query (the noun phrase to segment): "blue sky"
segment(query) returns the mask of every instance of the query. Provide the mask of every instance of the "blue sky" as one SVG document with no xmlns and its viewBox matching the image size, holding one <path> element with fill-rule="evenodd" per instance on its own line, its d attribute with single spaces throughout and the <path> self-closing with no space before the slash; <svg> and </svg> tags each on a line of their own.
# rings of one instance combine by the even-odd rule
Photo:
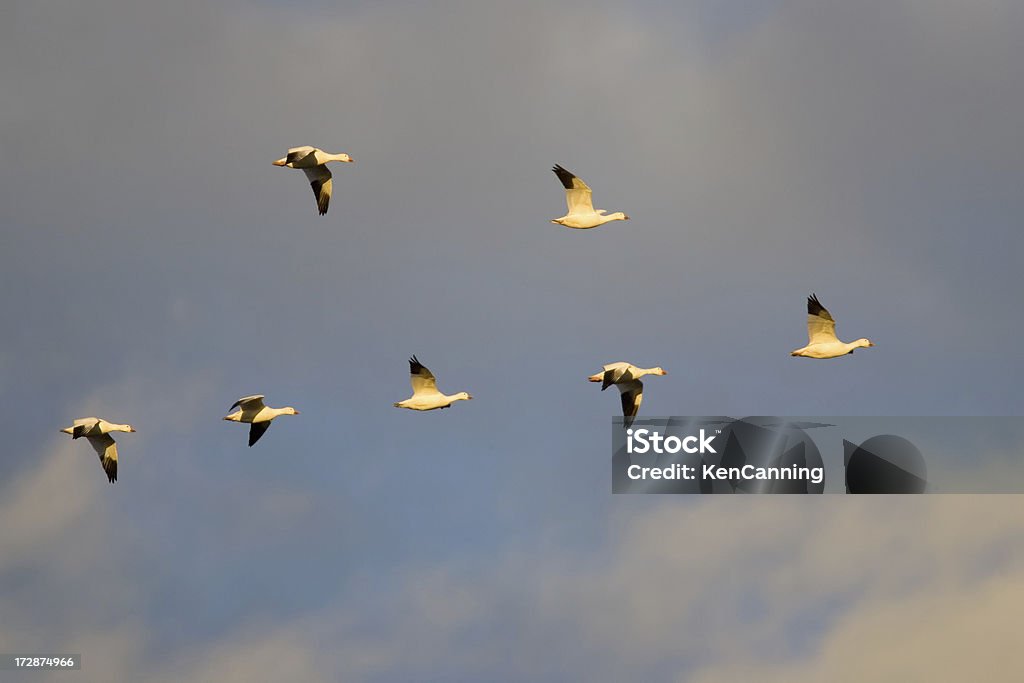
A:
<svg viewBox="0 0 1024 683">
<path fill-rule="evenodd" d="M 976 625 L 1009 621 L 1024 590 L 1024 533 L 1011 498 L 930 497 L 926 500 L 712 501 L 609 495 L 610 420 L 619 400 L 585 381 L 607 361 L 663 366 L 670 374 L 647 381 L 643 409 L 648 415 L 1021 415 L 1020 319 L 1024 149 L 1019 132 L 1021 6 L 995 1 L 963 5 L 926 2 L 588 3 L 140 3 L 15 2 L 0 26 L 0 144 L 0 299 L 7 322 L 0 352 L 0 382 L 13 429 L 0 460 L 0 650 L 82 651 L 82 680 L 662 680 L 837 680 L 837 669 L 856 679 L 858 651 L 897 672 L 904 657 L 965 639 L 974 646 L 935 660 L 938 673 L 1017 666 Z M 841 338 L 870 337 L 879 346 L 827 364 L 789 357 L 804 341 L 804 299 L 812 290 L 834 314 Z M 309 144 L 351 154 L 357 163 L 336 168 L 331 211 L 319 218 L 303 175 L 270 165 L 290 146 Z M 583 232 L 549 224 L 565 210 L 553 163 L 572 169 L 594 188 L 597 207 L 628 212 L 633 220 Z M 122 438 L 119 482 L 107 485 L 91 449 L 56 432 L 76 417 L 96 414 L 138 428 Z M 445 391 L 469 390 L 476 400 L 424 415 L 391 407 L 409 394 L 406 358 L 416 353 Z M 298 409 L 248 450 L 244 428 L 220 420 L 236 397 L 253 393 Z"/>
</svg>

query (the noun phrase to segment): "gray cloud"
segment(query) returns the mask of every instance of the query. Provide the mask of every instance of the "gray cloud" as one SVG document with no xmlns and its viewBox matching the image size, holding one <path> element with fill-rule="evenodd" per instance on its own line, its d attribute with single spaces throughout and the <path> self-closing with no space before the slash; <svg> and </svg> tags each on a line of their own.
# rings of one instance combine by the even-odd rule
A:
<svg viewBox="0 0 1024 683">
<path fill-rule="evenodd" d="M 291 666 L 306 680 L 423 678 L 532 680 L 725 677 L 763 665 L 765 676 L 814 678 L 851 658 L 850 637 L 888 657 L 884 634 L 920 628 L 922 648 L 952 611 L 998 623 L 997 597 L 1017 596 L 1021 534 L 1006 501 L 940 498 L 923 502 L 777 501 L 731 506 L 608 498 L 607 419 L 618 404 L 584 382 L 604 361 L 664 365 L 671 374 L 645 392 L 649 414 L 1019 414 L 1020 360 L 1003 345 L 1024 332 L 1006 302 L 1019 298 L 1021 144 L 1014 116 L 1023 103 L 1016 45 L 1023 17 L 1016 4 L 806 3 L 608 6 L 599 12 L 575 3 L 346 5 L 67 3 L 15 3 L 0 26 L 0 146 L 0 300 L 6 320 L 0 379 L 15 413 L 1 467 L 0 581 L 1 649 L 77 646 L 93 661 L 82 680 L 231 680 Z M 786 354 L 803 343 L 803 297 L 813 289 L 837 317 L 841 336 L 872 336 L 879 348 L 830 364 L 799 362 Z M 307 143 L 353 154 L 357 164 L 338 170 L 332 213 L 319 220 L 302 175 L 269 165 L 288 146 Z M 634 216 L 622 226 L 578 234 L 547 224 L 563 207 L 550 164 L 563 163 L 593 186 L 598 205 Z M 134 422 L 140 433 L 124 437 L 122 478 L 108 487 L 89 448 L 55 434 L 69 420 L 93 412 Z M 417 352 L 448 390 L 471 389 L 477 400 L 440 415 L 398 415 L 390 405 L 408 392 L 404 358 Z M 242 431 L 219 420 L 235 397 L 256 391 L 304 413 L 246 450 Z M 791 643 L 817 643 L 809 659 Z"/>
</svg>

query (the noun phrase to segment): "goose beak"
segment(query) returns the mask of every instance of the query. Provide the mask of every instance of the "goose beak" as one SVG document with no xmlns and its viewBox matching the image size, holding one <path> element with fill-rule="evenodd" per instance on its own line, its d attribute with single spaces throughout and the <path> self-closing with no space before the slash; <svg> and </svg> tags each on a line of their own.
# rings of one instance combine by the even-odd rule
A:
<svg viewBox="0 0 1024 683">
<path fill-rule="evenodd" d="M 869 342 L 869 347 L 873 347 L 877 345 L 876 344 L 872 342 Z"/>
<path fill-rule="evenodd" d="M 229 420 L 229 416 L 226 416 L 221 419 L 223 420 Z"/>
<path fill-rule="evenodd" d="M 296 410 L 294 412 L 295 415 L 299 415 L 300 413 L 300 411 Z"/>
<path fill-rule="evenodd" d="M 278 166 L 284 166 L 286 163 L 286 159 L 280 159 L 273 162 L 273 165 Z"/>
<path fill-rule="evenodd" d="M 348 162 L 349 163 L 354 163 L 354 158 L 349 157 Z"/>
<path fill-rule="evenodd" d="M 133 427 L 129 429 L 130 434 L 131 433 L 135 433 L 137 430 Z"/>
</svg>

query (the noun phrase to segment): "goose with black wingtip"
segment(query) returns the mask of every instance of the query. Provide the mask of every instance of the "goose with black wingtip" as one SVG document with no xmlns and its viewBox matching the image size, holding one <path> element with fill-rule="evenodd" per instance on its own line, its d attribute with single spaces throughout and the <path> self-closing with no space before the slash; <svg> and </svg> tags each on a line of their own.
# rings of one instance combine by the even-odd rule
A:
<svg viewBox="0 0 1024 683">
<path fill-rule="evenodd" d="M 117 446 L 110 433 L 115 432 L 133 433 L 136 431 L 131 425 L 114 423 L 95 417 L 87 417 L 74 420 L 72 425 L 59 431 L 72 435 L 73 440 L 85 436 L 99 457 L 101 465 L 108 478 L 109 484 L 117 481 L 118 457 Z"/>
<path fill-rule="evenodd" d="M 819 359 L 829 359 L 851 354 L 858 348 L 868 348 L 876 345 L 867 338 L 861 338 L 851 342 L 843 342 L 836 337 L 835 328 L 836 324 L 829 311 L 822 306 L 814 293 L 807 298 L 807 324 L 809 343 L 804 347 L 791 351 L 791 356 Z"/>
<path fill-rule="evenodd" d="M 602 391 L 613 385 L 620 390 L 622 407 L 624 419 L 624 427 L 629 428 L 635 419 L 642 401 L 643 384 L 639 378 L 648 375 L 663 376 L 668 374 L 661 366 L 649 368 L 642 368 L 626 362 L 617 362 L 604 365 L 602 371 L 588 377 L 589 382 L 602 382 Z"/>
<path fill-rule="evenodd" d="M 451 395 L 446 395 L 437 389 L 435 376 L 426 367 L 422 365 L 415 355 L 409 360 L 410 372 L 410 381 L 413 391 L 412 397 L 402 401 L 394 403 L 394 407 L 420 411 L 427 411 L 448 408 L 456 401 L 473 399 L 470 394 L 464 391 Z"/>
<path fill-rule="evenodd" d="M 629 220 L 629 216 L 622 212 L 607 214 L 606 210 L 601 209 L 595 210 L 592 203 L 592 190 L 587 184 L 571 172 L 556 164 L 552 169 L 563 185 L 565 189 L 568 212 L 565 216 L 550 220 L 553 223 L 576 229 L 591 229 L 615 220 Z"/>
<path fill-rule="evenodd" d="M 311 146 L 301 146 L 289 149 L 286 157 L 273 162 L 274 165 L 303 170 L 312 187 L 317 203 L 318 211 L 321 216 L 327 213 L 332 193 L 332 175 L 326 164 L 330 162 L 354 163 L 354 160 L 346 153 L 332 154 Z"/>
<path fill-rule="evenodd" d="M 223 420 L 250 424 L 248 446 L 252 447 L 265 433 L 274 419 L 282 415 L 299 415 L 299 411 L 290 406 L 279 408 L 273 408 L 265 405 L 263 401 L 265 395 L 253 395 L 238 399 L 231 407 L 231 409 L 238 408 L 238 410 L 224 417 Z"/>
</svg>

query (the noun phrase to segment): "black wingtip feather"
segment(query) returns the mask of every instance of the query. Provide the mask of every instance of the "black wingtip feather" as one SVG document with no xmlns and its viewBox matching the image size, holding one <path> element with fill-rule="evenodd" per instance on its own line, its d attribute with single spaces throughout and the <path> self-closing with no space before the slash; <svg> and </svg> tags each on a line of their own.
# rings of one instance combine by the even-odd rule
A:
<svg viewBox="0 0 1024 683">
<path fill-rule="evenodd" d="M 551 170 L 556 174 L 563 185 L 564 188 L 569 189 L 573 189 L 574 174 L 557 164 Z"/>
<path fill-rule="evenodd" d="M 330 197 L 329 193 L 322 192 L 324 182 L 320 180 L 315 180 L 310 183 L 317 201 L 319 215 L 323 216 L 327 213 L 329 205 Z"/>
<path fill-rule="evenodd" d="M 825 310 L 814 293 L 812 293 L 807 299 L 807 311 L 809 315 L 818 315 L 820 312 Z"/>
<path fill-rule="evenodd" d="M 248 446 L 251 447 L 259 440 L 268 429 L 271 423 L 267 422 L 251 423 L 248 442 Z"/>
<path fill-rule="evenodd" d="M 425 368 L 414 354 L 409 360 L 410 368 L 410 373 L 415 375 L 421 373 L 419 372 Z"/>
</svg>

